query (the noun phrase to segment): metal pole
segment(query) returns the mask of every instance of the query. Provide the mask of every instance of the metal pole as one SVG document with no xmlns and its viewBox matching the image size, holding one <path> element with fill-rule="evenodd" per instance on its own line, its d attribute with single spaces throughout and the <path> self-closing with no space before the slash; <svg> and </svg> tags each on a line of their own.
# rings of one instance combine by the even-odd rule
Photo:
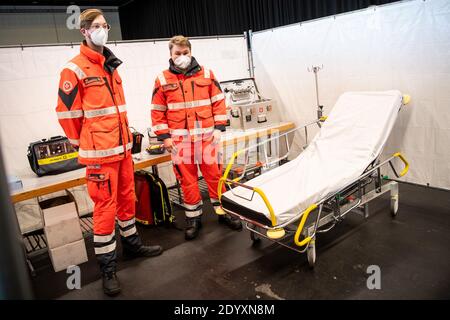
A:
<svg viewBox="0 0 450 320">
<path fill-rule="evenodd" d="M 252 49 L 252 30 L 247 31 L 249 32 L 244 32 L 244 36 L 246 39 L 247 50 L 248 58 L 248 69 L 250 78 L 254 78 L 255 77 L 254 72 L 253 54 Z"/>
<path fill-rule="evenodd" d="M 316 98 L 317 106 L 319 107 L 320 105 L 319 100 L 318 83 L 317 69 L 315 68 L 314 67 L 315 80 L 316 94 Z"/>
<path fill-rule="evenodd" d="M 16 214 L 11 202 L 3 161 L 2 153 L 0 147 L 0 299 L 31 299 L 33 298 L 23 243 L 23 239 L 20 230 Z"/>
<path fill-rule="evenodd" d="M 317 112 L 317 118 L 320 120 L 323 115 L 323 107 L 324 106 L 320 105 L 319 98 L 318 79 L 318 72 L 323 68 L 323 64 L 322 66 L 312 66 L 311 69 L 309 67 L 308 70 L 309 72 L 313 72 L 315 77 L 315 84 L 316 94 Z M 319 123 L 318 121 L 318 126 L 321 127 L 320 121 Z"/>
<path fill-rule="evenodd" d="M 65 46 L 74 47 L 74 42 L 68 43 L 60 43 L 38 44 L 28 44 L 6 45 L 0 45 L 0 49 L 21 48 L 51 47 L 56 46 Z M 128 40 L 116 40 L 108 41 L 106 45 L 112 45 L 132 43 L 141 43 L 154 42 L 152 43 L 161 42 L 165 42 L 170 40 L 170 38 L 160 38 L 158 39 L 150 39 Z M 199 36 L 189 37 L 190 40 L 196 40 L 217 39 L 240 38 L 243 36 L 241 35 L 221 35 L 219 36 Z M 79 43 L 75 43 L 76 46 L 81 44 L 81 39 Z"/>
</svg>

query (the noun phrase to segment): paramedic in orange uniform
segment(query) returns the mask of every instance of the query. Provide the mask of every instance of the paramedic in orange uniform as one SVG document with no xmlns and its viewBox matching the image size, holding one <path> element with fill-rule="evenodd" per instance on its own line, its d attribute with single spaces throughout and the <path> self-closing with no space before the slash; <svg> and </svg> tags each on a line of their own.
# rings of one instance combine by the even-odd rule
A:
<svg viewBox="0 0 450 320">
<path fill-rule="evenodd" d="M 219 217 L 219 222 L 227 225 L 234 230 L 242 229 L 241 221 L 225 213 L 220 207 L 217 194 L 218 182 L 221 174 L 218 159 L 218 151 L 221 134 L 225 129 L 227 121 L 225 102 L 219 83 L 210 69 L 199 65 L 195 58 L 191 56 L 191 44 L 188 39 L 182 36 L 174 36 L 169 43 L 170 57 L 169 68 L 158 75 L 155 82 L 152 98 L 151 112 L 152 130 L 164 144 L 167 150 L 171 152 L 175 175 L 180 182 L 184 197 L 184 203 L 186 218 L 185 238 L 188 240 L 196 238 L 201 227 L 202 205 L 202 200 L 198 185 L 198 165 L 207 184 L 211 203 Z"/>
<path fill-rule="evenodd" d="M 159 255 L 162 251 L 161 246 L 144 246 L 136 230 L 135 217 L 134 171 L 131 154 L 132 136 L 129 130 L 122 81 L 116 69 L 123 63 L 105 46 L 110 27 L 105 19 L 101 10 L 89 9 L 80 14 L 80 30 L 85 39 L 80 47 L 80 53 L 66 64 L 61 71 L 56 111 L 60 123 L 72 145 L 77 149 L 79 162 L 86 165 L 87 188 L 90 196 L 95 204 L 93 215 L 94 225 L 94 249 L 102 274 L 104 292 L 109 295 L 119 294 L 120 285 L 116 275 L 116 250 L 115 221 L 117 216 L 124 257 L 149 257 Z"/>
</svg>

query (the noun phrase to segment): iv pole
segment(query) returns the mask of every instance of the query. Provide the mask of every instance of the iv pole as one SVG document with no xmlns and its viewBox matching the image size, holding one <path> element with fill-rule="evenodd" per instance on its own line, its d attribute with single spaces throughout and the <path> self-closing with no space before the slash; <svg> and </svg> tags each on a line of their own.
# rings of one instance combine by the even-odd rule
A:
<svg viewBox="0 0 450 320">
<path fill-rule="evenodd" d="M 308 72 L 314 72 L 315 80 L 316 95 L 317 109 L 317 115 L 318 119 L 321 119 L 323 115 L 323 107 L 324 106 L 320 105 L 319 99 L 318 82 L 318 77 L 317 73 L 322 69 L 323 69 L 323 65 L 319 66 L 312 66 L 310 69 L 308 66 Z M 318 126 L 321 127 L 321 123 L 319 122 L 317 122 Z"/>
</svg>

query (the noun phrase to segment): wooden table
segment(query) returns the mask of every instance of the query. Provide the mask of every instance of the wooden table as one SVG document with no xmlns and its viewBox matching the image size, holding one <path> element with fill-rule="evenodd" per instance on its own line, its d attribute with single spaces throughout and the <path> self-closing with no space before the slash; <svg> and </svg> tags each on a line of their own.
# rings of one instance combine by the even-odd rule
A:
<svg viewBox="0 0 450 320">
<path fill-rule="evenodd" d="M 86 184 L 85 172 L 85 168 L 76 170 L 52 176 L 37 177 L 30 169 L 30 174 L 19 176 L 22 181 L 23 188 L 12 192 L 11 197 L 12 202 L 15 203 L 47 194 Z M 252 129 L 244 131 L 230 129 L 223 135 L 221 144 L 223 148 L 229 146 L 274 134 L 288 131 L 295 128 L 294 122 L 283 122 L 274 125 L 258 129 Z M 136 155 L 134 155 L 134 169 L 139 170 L 145 168 L 152 167 L 152 170 L 157 171 L 157 165 L 166 162 L 171 161 L 171 155 L 167 152 L 160 155 L 150 155 L 144 150 L 148 145 L 148 140 L 144 138 L 144 144 L 140 155 L 140 159 L 136 159 Z"/>
</svg>

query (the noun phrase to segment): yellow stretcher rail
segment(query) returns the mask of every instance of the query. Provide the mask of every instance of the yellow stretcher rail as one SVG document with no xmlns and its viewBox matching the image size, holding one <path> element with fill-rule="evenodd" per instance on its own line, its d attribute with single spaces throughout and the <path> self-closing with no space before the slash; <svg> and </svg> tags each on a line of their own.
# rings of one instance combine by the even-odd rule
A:
<svg viewBox="0 0 450 320">
<path fill-rule="evenodd" d="M 226 184 L 230 185 L 231 184 L 237 185 L 251 190 L 256 193 L 261 197 L 269 211 L 272 226 L 276 226 L 277 220 L 273 208 L 264 192 L 261 189 L 252 187 L 238 183 L 239 179 L 235 179 L 231 180 L 227 178 L 234 162 L 237 157 L 244 151 L 240 150 L 233 154 L 227 166 L 223 175 L 219 180 L 218 187 L 218 195 L 219 201 L 221 200 L 223 185 Z"/>
<path fill-rule="evenodd" d="M 272 225 L 272 226 L 276 226 L 277 222 L 277 221 L 273 208 L 268 199 L 262 190 L 258 188 L 253 188 L 253 192 L 254 191 L 260 195 L 269 211 L 271 219 Z"/>
<path fill-rule="evenodd" d="M 233 164 L 235 160 L 242 152 L 242 150 L 241 150 L 234 153 L 233 154 L 227 166 L 223 175 L 219 180 L 218 187 L 218 194 L 219 202 L 221 199 L 223 186 L 226 181 Z"/>
<path fill-rule="evenodd" d="M 400 152 L 398 152 L 394 154 L 393 157 L 397 157 L 401 159 L 401 160 L 404 164 L 405 165 L 404 169 L 400 172 L 399 176 L 401 177 L 405 175 L 409 170 L 409 164 L 408 162 Z"/>
<path fill-rule="evenodd" d="M 300 221 L 299 225 L 295 234 L 294 241 L 295 239 L 295 244 L 301 247 L 307 244 L 311 241 L 312 238 L 308 236 L 304 239 L 301 241 L 299 241 L 300 236 L 302 232 L 303 228 L 310 213 L 316 209 L 317 208 L 317 204 L 312 204 L 305 210 Z"/>
</svg>

